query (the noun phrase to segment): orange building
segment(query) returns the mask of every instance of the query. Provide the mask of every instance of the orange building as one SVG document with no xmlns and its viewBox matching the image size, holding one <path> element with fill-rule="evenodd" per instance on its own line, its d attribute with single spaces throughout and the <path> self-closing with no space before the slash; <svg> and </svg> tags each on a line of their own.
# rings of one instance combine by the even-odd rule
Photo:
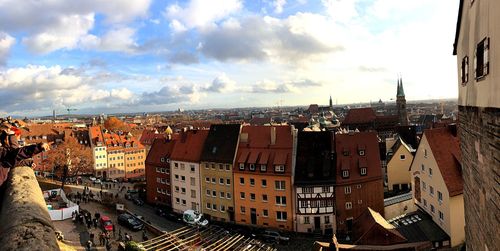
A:
<svg viewBox="0 0 500 251">
<path fill-rule="evenodd" d="M 240 140 L 233 168 L 234 178 L 235 223 L 267 227 L 280 228 L 293 231 L 293 207 L 294 203 L 292 193 L 293 186 L 292 181 L 295 153 L 293 149 L 296 142 L 297 130 L 292 126 L 244 126 L 241 131 Z"/>
</svg>

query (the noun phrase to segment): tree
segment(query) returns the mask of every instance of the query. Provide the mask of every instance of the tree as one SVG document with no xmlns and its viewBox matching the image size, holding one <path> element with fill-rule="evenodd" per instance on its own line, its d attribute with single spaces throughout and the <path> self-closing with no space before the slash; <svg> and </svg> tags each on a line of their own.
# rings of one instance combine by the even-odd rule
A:
<svg viewBox="0 0 500 251">
<path fill-rule="evenodd" d="M 67 171 L 67 176 L 71 177 L 86 173 L 93 173 L 93 165 L 94 161 L 91 148 L 85 146 L 78 143 L 76 139 L 72 137 L 67 137 L 66 140 L 59 144 L 53 145 L 48 155 L 47 161 L 49 165 L 54 167 L 54 171 L 58 177 L 63 177 L 65 170 L 65 168 L 68 164 L 68 158 L 70 161 L 70 165 Z"/>
<path fill-rule="evenodd" d="M 117 130 L 127 131 L 130 129 L 124 122 L 119 119 L 115 117 L 110 117 L 104 121 L 104 127 L 110 131 L 119 131 Z"/>
</svg>

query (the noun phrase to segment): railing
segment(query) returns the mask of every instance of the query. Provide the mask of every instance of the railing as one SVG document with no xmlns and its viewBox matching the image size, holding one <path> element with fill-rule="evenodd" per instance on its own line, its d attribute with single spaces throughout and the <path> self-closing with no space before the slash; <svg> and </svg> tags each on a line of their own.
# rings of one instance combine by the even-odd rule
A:
<svg viewBox="0 0 500 251">
<path fill-rule="evenodd" d="M 0 242 L 1 250 L 60 250 L 55 237 L 54 227 L 51 221 L 42 193 L 32 169 L 28 167 L 17 167 L 10 170 L 8 181 L 4 182 L 5 190 L 0 199 Z"/>
</svg>

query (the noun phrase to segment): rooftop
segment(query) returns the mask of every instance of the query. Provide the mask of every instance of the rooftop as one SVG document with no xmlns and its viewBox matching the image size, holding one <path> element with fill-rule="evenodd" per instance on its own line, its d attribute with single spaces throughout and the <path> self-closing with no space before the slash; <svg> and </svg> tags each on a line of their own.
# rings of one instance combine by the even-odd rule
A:
<svg viewBox="0 0 500 251">
<path fill-rule="evenodd" d="M 297 146 L 297 154 L 295 172 L 295 184 L 315 184 L 327 182 L 335 182 L 335 164 L 333 156 L 334 150 L 332 146 L 333 145 L 334 135 L 328 131 L 322 131 L 318 132 L 299 132 Z"/>
<path fill-rule="evenodd" d="M 210 126 L 210 130 L 204 144 L 203 151 L 201 157 L 201 161 L 224 163 L 232 164 L 235 156 L 236 150 L 238 143 L 241 125 L 239 124 L 215 124 Z"/>
</svg>

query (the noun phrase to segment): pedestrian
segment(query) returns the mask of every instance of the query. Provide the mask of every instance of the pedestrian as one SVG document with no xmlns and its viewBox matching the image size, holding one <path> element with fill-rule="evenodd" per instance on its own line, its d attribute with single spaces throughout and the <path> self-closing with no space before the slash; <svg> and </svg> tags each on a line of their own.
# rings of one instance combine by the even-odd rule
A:
<svg viewBox="0 0 500 251">
<path fill-rule="evenodd" d="M 94 228 L 96 228 L 97 230 L 98 222 L 97 218 L 94 218 L 93 222 L 94 226 Z"/>
<path fill-rule="evenodd" d="M 90 236 L 89 234 L 90 240 L 92 243 L 93 245 L 94 243 L 94 234 L 91 230 L 90 232 Z"/>
<path fill-rule="evenodd" d="M 89 239 L 86 244 L 86 247 L 88 251 L 90 251 L 92 247 L 92 243 Z"/>
<path fill-rule="evenodd" d="M 89 230 L 90 228 L 91 230 L 92 224 L 91 220 L 87 220 L 87 227 Z"/>
</svg>

